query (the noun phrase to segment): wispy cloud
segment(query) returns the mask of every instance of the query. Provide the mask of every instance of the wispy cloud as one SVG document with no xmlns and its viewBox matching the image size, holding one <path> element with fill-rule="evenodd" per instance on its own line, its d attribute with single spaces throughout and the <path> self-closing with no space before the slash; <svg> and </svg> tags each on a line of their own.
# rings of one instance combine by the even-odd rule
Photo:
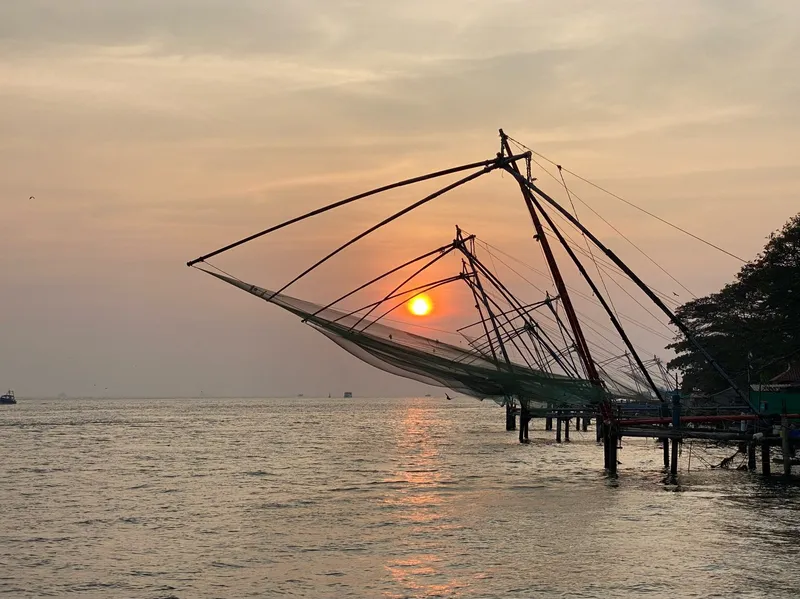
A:
<svg viewBox="0 0 800 599">
<path fill-rule="evenodd" d="M 747 256 L 795 210 L 800 187 L 800 4 L 791 0 L 706 2 L 471 0 L 356 1 L 352 0 L 134 0 L 127 2 L 28 0 L 0 3 L 0 159 L 0 206 L 3 212 L 0 259 L 20 298 L 39 296 L 48 277 L 57 278 L 79 314 L 82 297 L 95 308 L 106 287 L 133 293 L 126 316 L 113 330 L 131 335 L 128 359 L 147 350 L 144 332 L 168 344 L 153 319 L 195 324 L 224 303 L 240 305 L 224 293 L 201 294 L 202 285 L 176 271 L 183 259 L 289 216 L 368 187 L 457 163 L 491 156 L 497 150 L 496 129 L 501 126 L 542 153 Z M 413 249 L 451 236 L 453 221 L 536 259 L 511 183 L 498 176 L 433 205 L 389 236 L 337 263 L 336 275 L 346 278 L 391 257 Z M 249 272 L 278 279 L 308 264 L 338 240 L 416 197 L 410 190 L 310 225 L 306 229 L 231 258 Z M 575 190 L 700 292 L 711 291 L 737 267 L 718 257 L 697 257 L 696 249 L 574 180 Z M 31 340 L 46 334 L 28 320 L 14 328 L 16 356 L 42 349 Z M 176 359 L 176 378 L 205 377 L 193 361 Z M 247 330 L 252 314 L 227 310 L 238 331 Z M 46 331 L 65 343 L 73 332 L 55 322 Z M 628 248 L 616 234 L 596 222 L 615 248 Z M 131 290 L 131 279 L 144 286 L 158 280 L 159 292 Z M 276 356 L 275 378 L 281 379 L 281 364 L 298 346 Z M 319 286 L 307 288 L 321 297 L 332 282 L 321 276 Z M 188 287 L 200 296 L 195 303 L 177 300 Z M 72 343 L 90 359 L 97 347 Z M 171 378 L 151 364 L 153 381 Z M 15 314 L 26 305 L 16 302 L 0 310 Z M 222 330 L 219 344 L 237 345 Z M 228 363 L 246 359 L 247 346 Z M 91 312 L 85 311 L 82 322 L 91 329 Z M 58 393 L 56 375 L 46 389 Z"/>
</svg>

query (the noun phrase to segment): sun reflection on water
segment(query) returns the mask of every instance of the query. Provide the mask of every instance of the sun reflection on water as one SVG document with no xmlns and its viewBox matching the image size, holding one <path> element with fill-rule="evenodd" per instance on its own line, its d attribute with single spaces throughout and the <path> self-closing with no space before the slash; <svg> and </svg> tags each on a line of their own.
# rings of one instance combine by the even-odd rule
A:
<svg viewBox="0 0 800 599">
<path fill-rule="evenodd" d="M 452 575 L 452 569 L 443 564 L 437 546 L 446 536 L 441 533 L 454 531 L 448 512 L 451 507 L 448 496 L 442 493 L 443 476 L 440 467 L 441 435 L 436 434 L 449 426 L 440 413 L 418 404 L 407 407 L 398 423 L 396 446 L 398 465 L 391 478 L 404 483 L 388 490 L 382 502 L 393 509 L 393 517 L 408 524 L 410 528 L 407 543 L 408 555 L 387 559 L 384 566 L 393 581 L 403 592 L 399 593 L 385 592 L 386 597 L 428 596 L 447 597 L 457 596 L 469 584 Z"/>
</svg>

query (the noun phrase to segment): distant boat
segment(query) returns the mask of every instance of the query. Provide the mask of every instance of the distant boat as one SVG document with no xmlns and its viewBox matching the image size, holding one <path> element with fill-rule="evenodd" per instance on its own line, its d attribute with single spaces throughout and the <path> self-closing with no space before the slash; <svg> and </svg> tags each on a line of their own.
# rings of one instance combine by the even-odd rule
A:
<svg viewBox="0 0 800 599">
<path fill-rule="evenodd" d="M 10 390 L 5 394 L 0 396 L 0 404 L 16 404 L 17 402 L 15 398 L 14 391 Z"/>
<path fill-rule="evenodd" d="M 346 393 L 345 391 L 343 397 L 346 398 L 352 398 L 353 396 L 352 392 L 347 391 Z"/>
</svg>

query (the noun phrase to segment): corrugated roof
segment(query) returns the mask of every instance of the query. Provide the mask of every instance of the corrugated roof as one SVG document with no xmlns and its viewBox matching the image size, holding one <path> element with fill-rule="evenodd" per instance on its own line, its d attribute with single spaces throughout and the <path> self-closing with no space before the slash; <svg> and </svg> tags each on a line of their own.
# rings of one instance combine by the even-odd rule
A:
<svg viewBox="0 0 800 599">
<path fill-rule="evenodd" d="M 795 362 L 790 364 L 786 371 L 785 371 L 773 378 L 770 382 L 775 383 L 791 383 L 800 382 L 800 362 Z"/>
</svg>

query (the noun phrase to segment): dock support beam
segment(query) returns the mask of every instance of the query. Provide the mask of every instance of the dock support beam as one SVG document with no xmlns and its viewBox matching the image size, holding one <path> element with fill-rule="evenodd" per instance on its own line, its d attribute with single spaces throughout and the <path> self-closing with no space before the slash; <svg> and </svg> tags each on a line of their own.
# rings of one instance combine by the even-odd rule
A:
<svg viewBox="0 0 800 599">
<path fill-rule="evenodd" d="M 591 419 L 588 417 L 583 416 L 585 417 L 582 420 L 582 429 L 583 433 L 588 431 L 588 427 L 590 423 Z M 577 424 L 576 426 L 576 431 L 577 429 Z"/>
<path fill-rule="evenodd" d="M 670 455 L 669 450 L 670 442 L 669 438 L 665 437 L 666 438 L 662 438 L 663 450 L 663 458 L 664 468 L 667 469 L 670 467 Z"/>
<path fill-rule="evenodd" d="M 762 474 L 768 477 L 771 473 L 771 463 L 770 448 L 769 443 L 766 439 L 762 441 L 761 447 L 762 467 Z"/>
<path fill-rule="evenodd" d="M 562 419 L 559 415 L 559 417 L 557 417 L 556 440 L 557 444 L 562 442 Z"/>
<path fill-rule="evenodd" d="M 756 448 L 755 443 L 751 441 L 748 443 L 747 447 L 748 467 L 748 471 L 756 471 Z"/>
<path fill-rule="evenodd" d="M 566 442 L 570 442 L 570 418 L 565 418 L 564 421 L 564 441 Z"/>
<path fill-rule="evenodd" d="M 552 431 L 553 425 L 553 420 L 552 416 L 547 416 L 545 422 L 545 430 L 548 431 Z"/>
</svg>

